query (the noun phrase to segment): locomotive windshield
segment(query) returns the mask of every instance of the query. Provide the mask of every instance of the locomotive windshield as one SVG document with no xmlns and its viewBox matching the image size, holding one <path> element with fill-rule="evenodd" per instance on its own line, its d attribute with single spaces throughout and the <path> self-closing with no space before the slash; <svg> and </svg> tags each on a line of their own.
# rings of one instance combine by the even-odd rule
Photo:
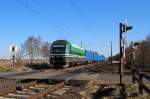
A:
<svg viewBox="0 0 150 99">
<path fill-rule="evenodd" d="M 52 45 L 51 54 L 65 54 L 66 46 L 64 45 L 54 45 L 53 47 Z"/>
</svg>

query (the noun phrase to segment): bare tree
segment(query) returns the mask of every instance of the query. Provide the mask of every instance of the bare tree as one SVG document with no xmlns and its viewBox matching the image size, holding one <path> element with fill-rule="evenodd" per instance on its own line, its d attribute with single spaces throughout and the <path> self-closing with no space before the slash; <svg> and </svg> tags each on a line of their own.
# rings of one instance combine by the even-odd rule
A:
<svg viewBox="0 0 150 99">
<path fill-rule="evenodd" d="M 25 55 L 26 57 L 25 52 L 25 51 L 22 47 L 20 48 L 19 48 L 16 54 L 16 58 L 17 64 L 16 62 L 17 66 L 18 66 L 22 64 L 23 63 L 22 60 Z"/>
<path fill-rule="evenodd" d="M 126 58 L 128 62 L 128 64 L 127 64 L 130 69 L 131 64 L 132 64 L 143 67 L 143 68 L 147 67 L 146 68 L 150 69 L 150 60 L 149 62 L 150 56 L 150 35 L 146 37 L 146 39 L 140 42 L 139 41 L 138 48 L 135 52 L 135 59 L 133 63 L 132 60 L 133 57 L 132 56 L 132 51 L 131 47 L 126 48 Z M 118 60 L 119 59 L 118 55 L 114 55 L 116 56 L 113 56 L 113 60 L 117 59 Z"/>
<path fill-rule="evenodd" d="M 29 61 L 30 59 L 31 63 L 33 63 L 34 53 L 34 45 L 33 47 L 35 39 L 33 36 L 31 36 L 29 37 L 28 38 L 23 45 L 24 49 L 25 49 L 29 56 Z"/>
<path fill-rule="evenodd" d="M 34 43 L 33 44 L 35 51 L 35 57 L 37 57 L 39 62 L 40 57 L 40 54 L 42 43 L 41 37 L 37 37 L 39 38 L 34 38 Z"/>
<path fill-rule="evenodd" d="M 41 54 L 45 59 L 46 57 L 47 62 L 49 57 L 50 46 L 51 44 L 47 42 L 44 42 L 41 49 Z"/>
<path fill-rule="evenodd" d="M 50 45 L 52 45 L 48 42 L 43 42 L 41 38 L 42 37 L 36 37 L 38 38 L 31 36 L 29 37 L 28 37 L 26 41 L 25 40 L 24 44 L 21 45 L 21 47 L 24 51 L 24 53 L 26 56 L 27 54 L 31 63 L 32 64 L 35 59 L 38 59 L 39 62 L 41 57 L 42 58 L 46 59 L 47 62 L 49 58 Z"/>
</svg>

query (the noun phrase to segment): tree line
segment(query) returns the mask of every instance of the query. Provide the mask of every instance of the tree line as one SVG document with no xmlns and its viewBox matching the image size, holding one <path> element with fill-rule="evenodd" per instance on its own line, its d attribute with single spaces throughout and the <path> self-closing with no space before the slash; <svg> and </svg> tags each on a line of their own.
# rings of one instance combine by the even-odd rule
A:
<svg viewBox="0 0 150 99">
<path fill-rule="evenodd" d="M 16 58 L 18 61 L 22 59 L 26 60 L 24 59 L 30 60 L 31 65 L 33 62 L 34 64 L 35 59 L 37 61 L 41 61 L 39 60 L 44 59 L 48 61 L 49 58 L 50 44 L 51 46 L 50 42 L 44 41 L 43 41 L 41 37 L 37 37 L 31 36 L 27 38 L 24 43 L 22 43 L 16 55 Z"/>
<path fill-rule="evenodd" d="M 148 35 L 145 39 L 139 42 L 138 43 L 137 50 L 135 50 L 135 60 L 131 60 L 133 59 L 132 51 L 134 50 L 131 48 L 131 45 L 126 48 L 126 56 L 127 66 L 125 67 L 131 68 L 131 64 L 137 65 L 138 66 L 149 67 L 150 65 L 150 35 Z M 117 54 L 111 58 L 114 60 L 117 61 L 119 60 L 119 56 L 121 55 Z"/>
</svg>

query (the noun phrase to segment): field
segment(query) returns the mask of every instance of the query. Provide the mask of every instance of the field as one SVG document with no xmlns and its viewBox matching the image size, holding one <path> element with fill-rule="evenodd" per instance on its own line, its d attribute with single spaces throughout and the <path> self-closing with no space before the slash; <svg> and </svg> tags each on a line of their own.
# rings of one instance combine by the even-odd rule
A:
<svg viewBox="0 0 150 99">
<path fill-rule="evenodd" d="M 1 72 L 12 71 L 19 71 L 30 70 L 30 68 L 27 68 L 26 64 L 28 63 L 25 61 L 19 62 L 15 64 L 15 66 L 14 68 L 11 60 L 0 60 L 0 70 Z"/>
<path fill-rule="evenodd" d="M 11 71 L 11 70 L 12 66 L 11 68 L 12 65 L 10 61 L 2 60 L 0 60 L 0 71 Z"/>
</svg>

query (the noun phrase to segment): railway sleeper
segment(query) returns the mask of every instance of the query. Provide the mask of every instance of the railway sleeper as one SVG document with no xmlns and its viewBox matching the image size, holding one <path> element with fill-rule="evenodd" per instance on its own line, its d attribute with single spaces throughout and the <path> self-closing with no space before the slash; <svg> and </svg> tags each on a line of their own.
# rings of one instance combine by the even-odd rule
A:
<svg viewBox="0 0 150 99">
<path fill-rule="evenodd" d="M 7 91 L 7 95 L 5 94 L 3 98 L 17 98 L 21 99 L 19 98 L 28 99 L 35 99 L 39 98 L 38 99 L 42 98 L 46 99 L 52 97 L 59 97 L 60 99 L 64 99 L 60 97 L 64 96 L 69 95 L 72 97 L 72 96 L 81 97 L 80 94 L 80 93 L 82 90 L 80 87 L 84 85 L 83 83 L 86 83 L 86 81 L 76 81 L 76 83 L 73 79 L 72 81 L 70 80 L 66 82 L 67 81 L 52 81 L 52 82 L 48 80 L 36 80 L 38 81 L 33 81 L 25 83 L 25 81 L 22 85 L 21 83 L 16 86 L 13 91 L 9 92 L 9 95 Z M 21 89 L 17 89 L 18 86 L 22 86 L 24 86 L 19 88 Z M 69 99 L 73 99 L 75 98 L 71 98 Z M 49 83 L 50 82 L 52 83 Z"/>
<path fill-rule="evenodd" d="M 38 87 L 38 85 L 34 85 L 33 87 L 29 87 L 27 90 L 26 88 L 21 90 L 22 91 L 17 91 L 13 93 L 9 93 L 6 97 L 5 95 L 5 98 L 24 98 L 22 99 L 26 98 L 25 99 L 30 97 L 31 96 L 37 94 L 39 92 L 41 92 L 47 88 L 47 86 L 45 85 L 42 86 L 41 83 Z M 40 87 L 39 88 L 39 86 L 40 86 Z"/>
</svg>

